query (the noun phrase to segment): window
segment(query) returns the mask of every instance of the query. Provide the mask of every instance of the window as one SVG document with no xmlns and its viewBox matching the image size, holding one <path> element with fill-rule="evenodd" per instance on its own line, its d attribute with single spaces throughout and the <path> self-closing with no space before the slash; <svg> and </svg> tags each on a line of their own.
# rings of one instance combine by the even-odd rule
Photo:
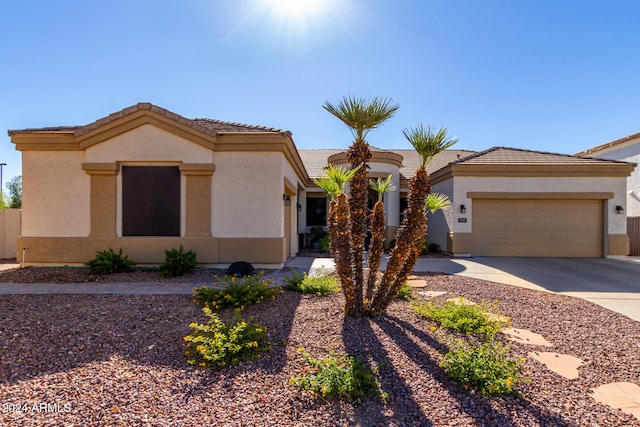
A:
<svg viewBox="0 0 640 427">
<path fill-rule="evenodd" d="M 307 197 L 306 224 L 308 226 L 327 226 L 327 197 L 321 197 L 319 198 L 315 197 Z"/>
<path fill-rule="evenodd" d="M 180 172 L 178 166 L 123 166 L 122 171 L 122 235 L 127 236 L 180 236 Z"/>
</svg>

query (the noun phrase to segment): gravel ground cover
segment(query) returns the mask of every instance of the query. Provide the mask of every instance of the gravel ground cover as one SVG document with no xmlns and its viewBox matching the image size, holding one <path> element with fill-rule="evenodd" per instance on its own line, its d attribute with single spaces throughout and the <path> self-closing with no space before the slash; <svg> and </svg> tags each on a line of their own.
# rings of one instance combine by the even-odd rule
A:
<svg viewBox="0 0 640 427">
<path fill-rule="evenodd" d="M 595 401 L 589 395 L 591 389 L 605 383 L 623 381 L 638 383 L 640 376 L 640 323 L 583 300 L 461 277 L 425 274 L 430 288 L 477 301 L 498 301 L 498 312 L 511 317 L 513 326 L 542 334 L 554 344 L 552 351 L 573 355 L 586 361 L 577 380 L 566 380 L 534 360 L 526 359 L 525 374 L 532 382 L 520 388 L 523 398 L 486 398 L 447 379 L 438 365 L 446 348 L 432 329 L 433 323 L 417 318 L 406 301 L 398 300 L 388 309 L 388 315 L 377 319 L 345 319 L 342 313 L 343 296 L 317 297 L 285 291 L 274 300 L 247 308 L 246 314 L 267 327 L 273 349 L 255 361 L 218 371 L 186 365 L 183 337 L 189 333 L 189 322 L 206 320 L 188 295 L 0 295 L 0 426 L 73 426 L 196 426 L 209 425 L 232 426 L 432 426 L 640 426 L 639 420 Z M 320 358 L 329 350 L 357 355 L 370 362 L 381 363 L 379 380 L 388 397 L 385 402 L 375 397 L 361 402 L 325 400 L 303 392 L 289 383 L 289 377 L 304 375 L 309 369 L 296 352 L 300 346 Z M 513 357 L 522 357 L 541 348 L 512 343 Z"/>
</svg>

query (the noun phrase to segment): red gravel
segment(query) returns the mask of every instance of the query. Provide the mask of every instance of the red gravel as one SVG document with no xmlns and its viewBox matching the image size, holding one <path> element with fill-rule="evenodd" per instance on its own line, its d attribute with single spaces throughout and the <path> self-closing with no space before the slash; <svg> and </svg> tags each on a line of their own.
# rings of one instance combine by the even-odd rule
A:
<svg viewBox="0 0 640 427">
<path fill-rule="evenodd" d="M 444 426 L 640 426 L 640 420 L 596 402 L 589 396 L 590 389 L 609 382 L 628 381 L 638 384 L 640 377 L 640 323 L 583 300 L 461 277 L 434 275 L 429 278 L 429 289 L 446 291 L 477 301 L 498 301 L 498 311 L 512 318 L 513 326 L 539 332 L 555 345 L 552 351 L 574 355 L 588 362 L 576 380 L 565 380 L 530 358 L 524 365 L 531 384 L 520 387 L 524 398 L 485 398 L 447 379 L 438 364 L 445 349 L 430 330 L 431 323 L 420 319 L 410 310 L 407 302 L 398 300 L 390 307 L 388 315 L 377 319 L 345 319 L 342 314 L 342 295 L 325 297 L 307 296 L 286 291 L 274 300 L 246 309 L 256 322 L 267 325 L 273 349 L 255 361 L 219 371 L 187 366 L 183 337 L 189 333 L 188 323 L 204 320 L 189 296 L 129 295 L 0 295 L 0 426 L 74 425 L 89 426 L 117 425 L 182 426 L 220 425 L 327 426 L 341 425 Z M 302 374 L 307 368 L 295 352 L 298 347 L 304 347 L 317 357 L 325 355 L 327 350 L 344 351 L 381 364 L 380 379 L 388 398 L 386 402 L 373 398 L 360 402 L 327 401 L 305 393 L 288 383 L 289 377 Z M 511 349 L 515 358 L 539 349 L 514 343 Z"/>
</svg>

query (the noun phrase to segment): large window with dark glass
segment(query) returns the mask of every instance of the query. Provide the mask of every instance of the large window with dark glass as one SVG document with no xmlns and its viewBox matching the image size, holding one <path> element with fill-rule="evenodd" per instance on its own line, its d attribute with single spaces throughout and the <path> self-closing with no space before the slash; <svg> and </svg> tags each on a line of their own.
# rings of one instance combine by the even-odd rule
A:
<svg viewBox="0 0 640 427">
<path fill-rule="evenodd" d="M 180 236 L 180 172 L 178 166 L 123 166 L 122 171 L 122 235 L 127 236 Z"/>
<path fill-rule="evenodd" d="M 326 197 L 307 197 L 306 224 L 308 226 L 327 226 L 327 201 Z"/>
</svg>

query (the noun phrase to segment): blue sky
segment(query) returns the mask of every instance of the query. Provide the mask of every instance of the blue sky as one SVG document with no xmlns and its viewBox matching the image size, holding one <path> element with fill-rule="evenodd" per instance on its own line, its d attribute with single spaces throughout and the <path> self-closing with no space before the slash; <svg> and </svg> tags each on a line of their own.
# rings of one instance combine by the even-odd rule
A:
<svg viewBox="0 0 640 427">
<path fill-rule="evenodd" d="M 347 128 L 321 108 L 324 101 L 338 102 L 344 95 L 392 97 L 402 107 L 388 123 L 369 134 L 369 143 L 384 148 L 411 148 L 400 131 L 420 123 L 448 127 L 451 135 L 459 137 L 458 149 L 482 150 L 499 145 L 569 154 L 640 131 L 640 28 L 637 24 L 640 8 L 639 1 L 541 0 L 210 0 L 8 1 L 0 1 L 0 59 L 0 162 L 4 162 L 4 182 L 21 173 L 19 156 L 6 133 L 6 129 L 85 124 L 138 102 L 150 102 L 189 118 L 203 117 L 290 129 L 298 148 L 346 148 L 352 140 Z"/>
</svg>

